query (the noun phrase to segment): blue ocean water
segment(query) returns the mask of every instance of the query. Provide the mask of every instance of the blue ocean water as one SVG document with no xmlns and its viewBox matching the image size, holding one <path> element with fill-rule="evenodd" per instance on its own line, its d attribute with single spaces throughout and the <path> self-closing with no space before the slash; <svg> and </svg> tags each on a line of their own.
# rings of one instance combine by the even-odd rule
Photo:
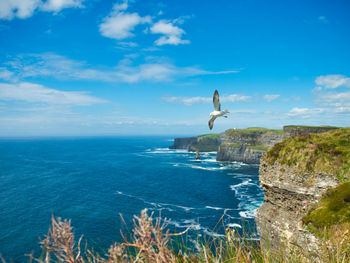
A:
<svg viewBox="0 0 350 263">
<path fill-rule="evenodd" d="M 131 224 L 133 216 L 145 208 L 171 220 L 169 226 L 171 230 L 179 232 L 193 224 L 194 231 L 210 235 L 221 235 L 223 227 L 214 228 L 223 215 L 224 226 L 238 228 L 247 222 L 253 228 L 255 211 L 263 202 L 263 192 L 258 185 L 258 166 L 239 163 L 215 162 L 216 153 L 203 153 L 200 161 L 194 160 L 194 154 L 181 150 L 169 150 L 168 146 L 172 144 L 172 137 L 111 137 L 107 138 L 92 138 L 20 139 L 0 140 L 0 251 L 6 260 L 11 259 L 15 262 L 26 262 L 25 254 L 35 251 L 38 256 L 39 247 L 38 242 L 47 232 L 52 214 L 64 218 L 71 219 L 77 237 L 84 233 L 84 237 L 90 244 L 94 244 L 106 250 L 113 241 L 121 241 L 120 230 L 127 229 L 118 214 L 121 213 L 127 224 Z"/>
</svg>

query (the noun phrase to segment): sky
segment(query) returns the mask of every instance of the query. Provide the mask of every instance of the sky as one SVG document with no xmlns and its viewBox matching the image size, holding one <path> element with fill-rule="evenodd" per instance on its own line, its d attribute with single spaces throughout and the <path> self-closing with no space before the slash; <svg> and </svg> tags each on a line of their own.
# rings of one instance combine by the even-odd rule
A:
<svg viewBox="0 0 350 263">
<path fill-rule="evenodd" d="M 39 136 L 160 135 L 191 135 L 222 132 L 227 129 L 254 127 L 279 128 L 291 124 L 349 126 L 350 116 L 350 0 L 288 0 L 284 1 L 234 0 L 201 1 L 195 0 L 126 0 L 122 1 L 96 0 L 0 0 L 0 136 Z M 213 110 L 212 97 L 215 89 L 219 91 L 222 107 L 230 111 L 229 117 L 216 119 L 212 132 L 208 127 L 209 113 Z"/>
</svg>

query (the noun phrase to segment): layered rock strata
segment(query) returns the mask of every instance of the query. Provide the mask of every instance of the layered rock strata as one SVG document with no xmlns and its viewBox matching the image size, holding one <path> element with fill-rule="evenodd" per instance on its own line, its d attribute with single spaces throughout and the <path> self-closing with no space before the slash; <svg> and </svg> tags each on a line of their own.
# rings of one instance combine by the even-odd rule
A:
<svg viewBox="0 0 350 263">
<path fill-rule="evenodd" d="M 317 251 L 320 245 L 318 238 L 306 229 L 302 222 L 302 217 L 306 215 L 309 207 L 317 203 L 319 199 L 328 189 L 336 187 L 339 183 L 335 176 L 330 174 L 313 172 L 312 173 L 302 172 L 296 167 L 290 167 L 276 162 L 272 165 L 262 158 L 259 170 L 259 177 L 261 186 L 265 192 L 264 203 L 257 211 L 256 222 L 257 227 L 263 247 L 268 247 L 277 250 L 286 244 L 292 244 L 298 247 L 304 248 L 309 251 Z"/>
</svg>

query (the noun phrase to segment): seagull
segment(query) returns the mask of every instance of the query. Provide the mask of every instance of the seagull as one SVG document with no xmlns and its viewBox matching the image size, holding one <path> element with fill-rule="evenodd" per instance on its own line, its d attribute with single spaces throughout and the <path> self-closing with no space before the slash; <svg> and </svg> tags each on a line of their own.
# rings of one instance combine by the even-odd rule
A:
<svg viewBox="0 0 350 263">
<path fill-rule="evenodd" d="M 223 111 L 221 111 L 221 107 L 219 98 L 219 94 L 217 90 L 215 90 L 213 97 L 214 111 L 210 113 L 211 118 L 208 123 L 210 130 L 212 130 L 214 122 L 217 117 L 221 117 L 222 116 L 226 118 L 228 117 L 224 115 L 230 112 L 226 109 Z"/>
</svg>

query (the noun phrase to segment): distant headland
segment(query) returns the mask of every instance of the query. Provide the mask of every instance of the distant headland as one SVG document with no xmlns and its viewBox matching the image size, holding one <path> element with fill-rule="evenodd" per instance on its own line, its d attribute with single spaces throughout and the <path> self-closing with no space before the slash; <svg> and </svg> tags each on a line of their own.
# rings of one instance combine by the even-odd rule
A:
<svg viewBox="0 0 350 263">
<path fill-rule="evenodd" d="M 206 152 L 217 151 L 217 161 L 231 161 L 242 162 L 250 164 L 259 164 L 261 158 L 266 152 L 270 148 L 284 139 L 297 135 L 312 133 L 321 133 L 336 129 L 338 127 L 326 126 L 313 126 L 290 125 L 282 127 L 284 129 L 270 129 L 257 127 L 253 127 L 245 129 L 229 129 L 222 133 L 202 135 L 193 137 L 177 138 L 174 139 L 174 144 L 168 148 L 173 149 L 183 149 L 195 152 Z"/>
</svg>

